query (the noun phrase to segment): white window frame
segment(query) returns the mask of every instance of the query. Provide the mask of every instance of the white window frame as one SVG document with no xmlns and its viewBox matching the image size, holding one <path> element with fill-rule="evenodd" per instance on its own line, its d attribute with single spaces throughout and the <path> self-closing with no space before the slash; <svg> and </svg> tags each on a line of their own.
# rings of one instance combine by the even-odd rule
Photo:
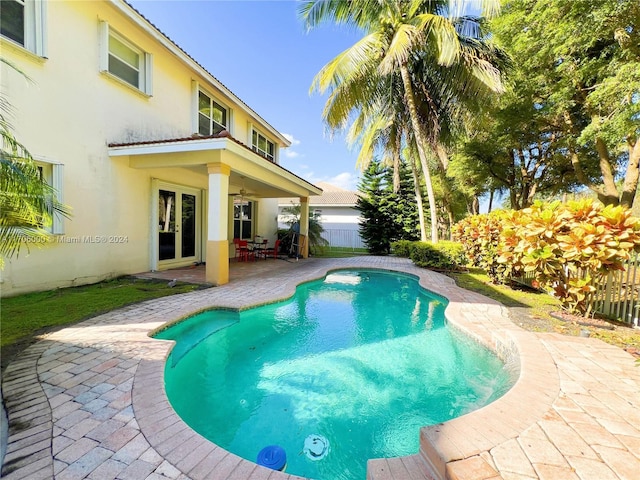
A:
<svg viewBox="0 0 640 480">
<path fill-rule="evenodd" d="M 47 16 L 46 12 L 47 4 L 47 0 L 12 0 L 23 5 L 24 9 L 24 45 L 8 37 L 1 35 L 1 38 L 13 45 L 23 48 L 40 57 L 47 58 L 47 44 L 46 40 L 47 36 Z"/>
<path fill-rule="evenodd" d="M 213 118 L 209 118 L 209 133 L 205 135 L 213 135 L 213 126 L 214 122 L 218 125 L 222 126 L 227 132 L 232 133 L 230 128 L 231 120 L 231 110 L 228 106 L 221 102 L 213 95 L 212 95 L 205 89 L 196 84 L 195 95 L 195 114 L 194 133 L 203 135 L 200 131 L 200 125 L 199 120 L 200 116 L 199 99 L 201 93 L 205 95 L 209 98 L 210 104 L 214 103 L 226 111 L 226 125 L 218 124 Z"/>
<path fill-rule="evenodd" d="M 251 127 L 251 137 L 250 142 L 252 150 L 261 156 L 273 163 L 276 163 L 276 143 L 272 141 L 265 135 L 254 127 Z M 273 154 L 269 154 L 269 152 L 264 150 L 260 148 L 256 141 L 254 144 L 254 133 L 258 142 L 261 136 L 267 143 L 267 148 L 270 143 L 273 148 Z"/>
<path fill-rule="evenodd" d="M 233 232 L 235 237 L 236 227 L 239 232 L 239 238 L 245 240 L 249 240 L 253 239 L 256 226 L 256 202 L 248 199 L 242 199 L 240 200 L 234 199 L 232 203 L 233 211 Z M 249 235 L 244 237 L 242 235 L 244 224 L 249 224 Z M 245 206 L 248 207 L 250 218 L 244 214 Z M 239 215 L 236 217 L 237 212 Z"/>
<path fill-rule="evenodd" d="M 42 157 L 34 157 L 35 164 L 41 171 L 43 180 L 55 190 L 56 199 L 59 203 L 63 203 L 64 189 L 64 165 L 53 160 Z M 51 226 L 46 229 L 54 235 L 60 235 L 64 234 L 64 217 L 58 212 L 54 212 Z"/>
<path fill-rule="evenodd" d="M 131 42 L 125 37 L 110 27 L 107 21 L 100 21 L 100 71 L 104 74 L 131 88 L 141 92 L 148 96 L 152 96 L 153 92 L 152 78 L 153 68 L 153 55 L 143 50 Z M 115 74 L 109 70 L 109 58 L 110 54 L 109 40 L 112 36 L 125 46 L 140 56 L 140 64 L 138 70 L 138 86 L 132 84 Z"/>
</svg>

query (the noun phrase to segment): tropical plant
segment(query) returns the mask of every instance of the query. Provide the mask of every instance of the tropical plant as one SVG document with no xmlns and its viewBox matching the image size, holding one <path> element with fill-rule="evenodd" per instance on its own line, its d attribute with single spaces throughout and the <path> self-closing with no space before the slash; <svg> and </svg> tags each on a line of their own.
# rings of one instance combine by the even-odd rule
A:
<svg viewBox="0 0 640 480">
<path fill-rule="evenodd" d="M 320 214 L 312 209 L 309 213 L 309 222 L 307 236 L 309 244 L 309 253 L 315 253 L 317 249 L 322 249 L 330 244 L 322 235 L 324 228 L 322 227 Z M 291 206 L 284 207 L 282 211 L 284 218 L 284 223 L 288 225 L 289 229 L 285 233 L 281 239 L 284 242 L 282 248 L 290 248 L 294 232 L 299 234 L 299 229 L 301 213 L 301 205 L 292 203 Z"/>
<path fill-rule="evenodd" d="M 495 211 L 490 214 L 471 216 L 455 225 L 454 230 L 472 264 L 486 270 L 492 281 L 499 282 L 526 274 L 533 275 L 533 285 L 553 293 L 562 303 L 564 309 L 587 316 L 591 313 L 593 295 L 609 273 L 618 270 L 623 270 L 632 252 L 640 252 L 640 219 L 633 217 L 630 210 L 620 206 L 605 206 L 591 198 L 578 201 L 545 203 L 537 201 L 532 206 L 522 210 Z"/>
<path fill-rule="evenodd" d="M 507 269 L 504 264 L 497 261 L 500 255 L 498 248 L 501 241 L 501 234 L 509 217 L 510 213 L 503 210 L 495 210 L 487 214 L 469 216 L 455 224 L 452 230 L 453 239 L 462 244 L 466 257 L 471 265 L 485 270 L 492 282 L 497 283 L 503 283 L 506 279 L 505 274 Z"/>
<path fill-rule="evenodd" d="M 469 22 L 460 19 L 462 10 L 450 8 L 463 5 L 467 2 L 384 0 L 373 2 L 331 1 L 311 0 L 303 3 L 300 13 L 309 29 L 329 20 L 354 26 L 364 31 L 363 38 L 324 67 L 314 79 L 312 89 L 322 93 L 331 90 L 324 112 L 325 119 L 331 128 L 341 128 L 351 119 L 354 111 L 362 113 L 357 121 L 363 122 L 368 118 L 374 123 L 366 129 L 371 131 L 368 135 L 375 139 L 375 129 L 387 129 L 398 113 L 404 118 L 398 125 L 397 133 L 401 133 L 403 128 L 413 137 L 425 180 L 432 222 L 431 227 L 432 241 L 437 242 L 436 207 L 426 149 L 436 147 L 442 128 L 440 120 L 447 117 L 447 103 L 453 104 L 460 99 L 451 92 L 463 92 L 475 83 L 490 85 L 495 90 L 501 90 L 499 72 L 485 55 L 477 55 L 479 41 L 467 37 Z M 385 107 L 385 99 L 389 98 L 389 90 L 379 88 L 388 84 L 393 84 L 394 108 Z M 499 1 L 483 1 L 484 13 L 491 14 L 497 10 Z M 476 81 L 457 82 L 461 74 Z M 428 77 L 436 81 L 432 84 L 424 80 Z"/>
<path fill-rule="evenodd" d="M 608 273 L 617 270 L 624 270 L 632 252 L 640 252 L 640 219 L 631 216 L 631 211 L 621 206 L 603 205 L 590 199 L 565 203 L 556 202 L 547 203 L 537 202 L 529 208 L 513 213 L 501 232 L 501 238 L 498 248 L 498 262 L 505 265 L 508 274 L 531 272 L 540 286 L 553 292 L 567 310 L 587 316 L 591 313 L 592 300 L 597 285 L 601 284 Z"/>
<path fill-rule="evenodd" d="M 3 93 L 0 99 L 0 131 L 1 139 L 0 162 L 0 268 L 4 267 L 4 260 L 19 254 L 21 248 L 48 243 L 51 237 L 48 229 L 52 224 L 54 214 L 69 216 L 69 208 L 56 200 L 56 191 L 44 181 L 36 163 L 27 149 L 14 135 L 8 118 L 11 113 L 11 104 Z M 27 79 L 26 75 L 6 59 L 0 58 L 0 62 Z"/>
</svg>

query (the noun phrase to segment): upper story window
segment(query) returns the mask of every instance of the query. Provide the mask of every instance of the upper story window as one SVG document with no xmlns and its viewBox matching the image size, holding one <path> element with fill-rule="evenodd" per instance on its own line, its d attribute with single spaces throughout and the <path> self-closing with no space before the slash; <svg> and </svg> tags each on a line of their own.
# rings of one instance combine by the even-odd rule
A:
<svg viewBox="0 0 640 480">
<path fill-rule="evenodd" d="M 45 51 L 46 1 L 40 0 L 0 0 L 0 35 L 19 45 L 37 55 L 44 57 L 46 53 Z"/>
<path fill-rule="evenodd" d="M 275 147 L 274 143 L 269 140 L 263 135 L 255 130 L 253 130 L 252 135 L 252 148 L 255 152 L 273 162 L 275 161 Z"/>
<path fill-rule="evenodd" d="M 101 70 L 110 74 L 129 85 L 139 90 L 148 95 L 152 95 L 152 55 L 142 50 L 122 36 L 116 32 L 112 30 L 106 22 L 101 22 L 101 33 L 104 45 L 102 53 L 102 61 Z"/>
<path fill-rule="evenodd" d="M 228 125 L 228 110 L 214 100 L 207 94 L 200 90 L 198 93 L 198 133 L 202 135 L 212 135 L 220 133 L 223 130 L 229 130 Z"/>
</svg>

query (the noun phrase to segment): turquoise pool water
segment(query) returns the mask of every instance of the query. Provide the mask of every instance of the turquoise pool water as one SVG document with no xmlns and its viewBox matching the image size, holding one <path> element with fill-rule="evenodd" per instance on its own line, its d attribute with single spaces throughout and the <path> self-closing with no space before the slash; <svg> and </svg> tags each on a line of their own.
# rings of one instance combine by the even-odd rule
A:
<svg viewBox="0 0 640 480">
<path fill-rule="evenodd" d="M 460 416 L 488 404 L 506 392 L 512 384 L 508 370 L 496 356 L 445 324 L 444 310 L 448 301 L 421 288 L 413 276 L 370 270 L 333 272 L 323 279 L 300 285 L 292 299 L 239 312 L 220 310 L 206 311 L 159 333 L 156 337 L 178 341 L 167 360 L 165 375 L 166 389 L 171 404 L 188 425 L 211 441 L 252 462 L 264 446 L 277 444 L 287 453 L 287 473 L 322 480 L 364 480 L 368 458 L 392 457 L 417 453 L 419 446 L 419 428 Z"/>
</svg>

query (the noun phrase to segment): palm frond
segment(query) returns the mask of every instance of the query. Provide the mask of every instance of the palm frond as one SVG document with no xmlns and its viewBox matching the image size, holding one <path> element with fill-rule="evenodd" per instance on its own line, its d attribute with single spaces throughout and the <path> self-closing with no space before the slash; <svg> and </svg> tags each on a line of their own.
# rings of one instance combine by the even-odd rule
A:
<svg viewBox="0 0 640 480">
<path fill-rule="evenodd" d="M 448 66 L 454 63 L 458 57 L 460 50 L 460 45 L 457 32 L 454 25 L 446 18 L 442 16 L 427 13 L 416 16 L 413 22 L 416 27 L 425 34 L 428 43 L 436 46 L 438 52 L 437 57 L 438 63 L 444 66 Z"/>
<path fill-rule="evenodd" d="M 377 0 L 312 0 L 303 2 L 298 10 L 298 16 L 302 19 L 307 30 L 310 30 L 324 23 L 332 23 L 348 25 L 352 25 L 361 28 L 365 28 L 376 20 L 380 7 L 381 2 Z"/>
<path fill-rule="evenodd" d="M 411 24 L 400 24 L 397 28 L 393 37 L 386 49 L 385 55 L 379 66 L 379 70 L 381 74 L 390 74 L 401 65 L 405 65 L 408 61 L 414 50 L 415 46 L 419 43 L 422 38 L 422 32 Z"/>
<path fill-rule="evenodd" d="M 321 69 L 311 82 L 310 93 L 316 91 L 322 94 L 329 88 L 334 88 L 341 84 L 361 75 L 363 66 L 376 60 L 381 56 L 380 43 L 380 35 L 377 33 L 372 33 L 364 37 L 351 47 L 342 52 Z"/>
</svg>

